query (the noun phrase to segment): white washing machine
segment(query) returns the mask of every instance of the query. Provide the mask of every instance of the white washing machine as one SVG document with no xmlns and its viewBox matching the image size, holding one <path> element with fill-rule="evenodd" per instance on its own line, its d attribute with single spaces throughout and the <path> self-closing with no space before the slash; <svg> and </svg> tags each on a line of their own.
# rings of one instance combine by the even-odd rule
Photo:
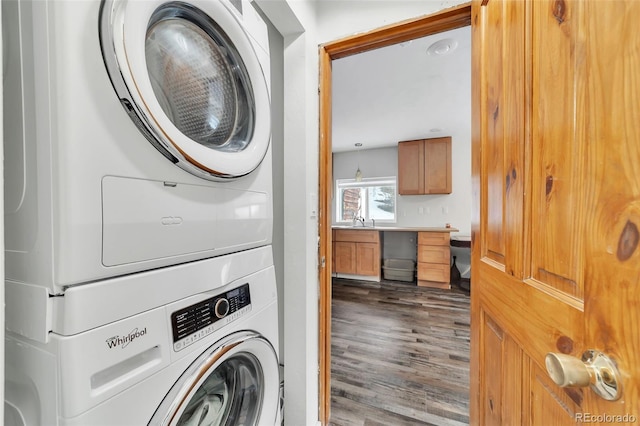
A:
<svg viewBox="0 0 640 426">
<path fill-rule="evenodd" d="M 275 276 L 267 257 L 241 253 L 134 275 L 147 276 L 142 281 L 129 283 L 137 290 L 145 289 L 144 281 L 155 281 L 155 290 L 118 301 L 111 299 L 98 302 L 90 297 L 85 298 L 85 312 L 76 316 L 72 327 L 51 334 L 47 344 L 39 343 L 12 332 L 6 335 L 6 376 L 5 425 L 12 425 L 137 425 L 275 425 L 279 420 L 279 393 L 277 303 Z M 199 287 L 208 282 L 208 290 L 117 320 L 122 314 L 116 305 L 145 305 L 133 299 L 171 299 L 162 292 L 173 293 L 176 286 Z M 105 322 L 94 327 L 95 320 L 86 320 L 96 316 Z M 215 262 L 225 258 L 237 259 L 223 265 Z M 245 275 L 238 276 L 244 265 Z"/>
<path fill-rule="evenodd" d="M 3 2 L 5 150 L 5 206 L 7 299 L 36 308 L 70 288 L 110 278 L 269 245 L 272 238 L 272 173 L 270 143 L 269 59 L 267 27 L 248 0 L 167 0 L 43 1 L 20 0 Z"/>
</svg>

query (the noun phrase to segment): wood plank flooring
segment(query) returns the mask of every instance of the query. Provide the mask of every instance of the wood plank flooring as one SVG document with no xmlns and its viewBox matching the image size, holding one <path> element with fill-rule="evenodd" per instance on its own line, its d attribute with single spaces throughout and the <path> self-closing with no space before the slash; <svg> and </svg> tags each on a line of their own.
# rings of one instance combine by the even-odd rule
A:
<svg viewBox="0 0 640 426">
<path fill-rule="evenodd" d="M 333 278 L 332 314 L 331 411 L 330 426 L 468 425 L 469 398 L 470 302 L 468 293 L 457 288 L 446 290 L 418 287 L 414 284 L 395 282 L 375 283 Z"/>
</svg>

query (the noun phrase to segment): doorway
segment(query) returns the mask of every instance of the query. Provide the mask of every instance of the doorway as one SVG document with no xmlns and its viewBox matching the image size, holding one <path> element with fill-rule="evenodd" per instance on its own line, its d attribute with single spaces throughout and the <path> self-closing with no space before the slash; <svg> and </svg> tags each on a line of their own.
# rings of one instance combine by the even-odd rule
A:
<svg viewBox="0 0 640 426">
<path fill-rule="evenodd" d="M 320 263 L 324 266 L 320 269 L 319 278 L 321 286 L 319 305 L 320 318 L 319 367 L 320 420 L 324 424 L 328 423 L 330 414 L 331 334 L 331 257 L 331 195 L 333 186 L 331 129 L 332 79 L 331 64 L 333 60 L 379 48 L 470 25 L 471 21 L 471 5 L 465 4 L 424 17 L 404 22 L 329 43 L 320 47 L 320 170 L 319 206 L 320 214 L 319 227 L 320 245 L 319 249 Z"/>
</svg>

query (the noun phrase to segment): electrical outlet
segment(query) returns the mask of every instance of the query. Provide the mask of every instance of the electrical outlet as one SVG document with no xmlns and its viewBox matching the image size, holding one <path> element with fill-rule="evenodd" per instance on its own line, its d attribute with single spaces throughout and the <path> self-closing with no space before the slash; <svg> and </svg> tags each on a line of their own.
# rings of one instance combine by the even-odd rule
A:
<svg viewBox="0 0 640 426">
<path fill-rule="evenodd" d="M 442 213 L 444 214 L 448 214 L 449 212 L 449 208 L 445 206 L 443 206 L 442 209 Z"/>
</svg>

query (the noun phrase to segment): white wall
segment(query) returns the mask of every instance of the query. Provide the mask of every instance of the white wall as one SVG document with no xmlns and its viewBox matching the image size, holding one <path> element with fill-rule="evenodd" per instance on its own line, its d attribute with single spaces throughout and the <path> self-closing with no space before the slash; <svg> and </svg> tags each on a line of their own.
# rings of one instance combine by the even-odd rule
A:
<svg viewBox="0 0 640 426">
<path fill-rule="evenodd" d="M 284 249 L 284 333 L 285 381 L 285 424 L 299 426 L 316 424 L 318 420 L 318 294 L 317 245 L 318 225 L 316 217 L 311 217 L 312 203 L 317 200 L 318 178 L 318 45 L 351 34 L 436 11 L 463 2 L 426 0 L 415 1 L 375 0 L 351 2 L 336 0 L 313 1 L 309 0 L 257 0 L 258 4 L 284 38 Z"/>
<path fill-rule="evenodd" d="M 269 47 L 271 59 L 271 100 L 272 134 L 271 144 L 272 148 L 273 192 L 273 253 L 278 295 L 279 319 L 279 336 L 284 336 L 284 115 L 284 38 L 271 23 L 268 19 L 264 19 L 267 23 L 269 32 Z M 279 345 L 280 363 L 284 363 L 284 339 L 280 338 Z"/>
</svg>

